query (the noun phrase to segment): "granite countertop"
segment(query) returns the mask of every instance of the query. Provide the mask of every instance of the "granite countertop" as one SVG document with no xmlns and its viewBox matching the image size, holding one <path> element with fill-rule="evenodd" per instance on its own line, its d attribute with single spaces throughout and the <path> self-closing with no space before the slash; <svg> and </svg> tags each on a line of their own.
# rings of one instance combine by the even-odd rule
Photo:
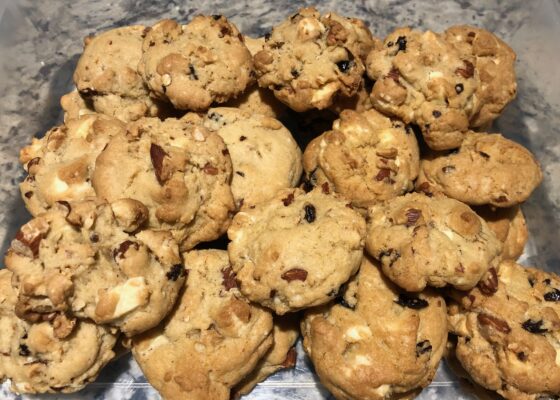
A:
<svg viewBox="0 0 560 400">
<path fill-rule="evenodd" d="M 396 1 L 383 0 L 298 2 L 279 0 L 266 2 L 262 0 L 242 1 L 209 0 L 202 2 L 170 0 L 114 0 L 90 1 L 85 0 L 13 1 L 0 0 L 0 149 L 0 250 L 3 255 L 17 229 L 30 218 L 19 196 L 18 185 L 24 175 L 18 161 L 18 150 L 34 136 L 41 136 L 51 127 L 61 121 L 60 96 L 71 89 L 72 73 L 82 48 L 82 38 L 97 31 L 137 23 L 149 25 L 164 17 L 186 21 L 196 14 L 223 14 L 232 20 L 244 34 L 263 36 L 275 24 L 302 6 L 316 4 L 321 11 L 335 11 L 345 15 L 363 18 L 375 35 L 382 37 L 396 27 L 406 25 L 440 31 L 451 25 L 466 23 L 480 26 L 495 32 L 513 47 L 517 54 L 518 96 L 492 128 L 530 148 L 541 162 L 544 173 L 544 181 L 523 208 L 527 218 L 531 237 L 522 263 L 560 272 L 560 250 L 558 246 L 560 227 L 560 83 L 556 70 L 560 60 L 557 41 L 560 36 L 560 2 L 515 0 L 505 1 L 462 0 Z M 131 399 L 157 398 L 157 394 L 144 380 L 138 368 L 128 355 L 111 364 L 97 381 L 80 394 L 80 398 L 108 398 Z M 327 399 L 329 394 L 318 385 L 308 370 L 308 365 L 301 350 L 297 370 L 276 374 L 254 391 L 247 399 Z M 441 367 L 432 385 L 421 393 L 419 399 L 444 398 L 474 399 L 471 388 L 450 373 L 447 367 Z M 9 393 L 6 384 L 0 389 L 0 398 L 17 398 Z M 77 398 L 73 396 L 47 396 L 47 398 Z M 109 387 L 108 382 L 117 382 Z"/>
</svg>

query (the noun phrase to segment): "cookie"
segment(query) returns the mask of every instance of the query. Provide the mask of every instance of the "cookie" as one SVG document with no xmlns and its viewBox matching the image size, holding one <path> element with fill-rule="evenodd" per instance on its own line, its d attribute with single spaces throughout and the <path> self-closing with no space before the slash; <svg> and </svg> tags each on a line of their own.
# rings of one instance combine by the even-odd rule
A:
<svg viewBox="0 0 560 400">
<path fill-rule="evenodd" d="M 272 309 L 279 315 L 323 304 L 335 297 L 339 289 L 357 270 L 361 261 L 365 234 L 365 221 L 361 215 L 347 206 L 346 202 L 334 196 L 325 194 L 319 189 L 306 194 L 300 189 L 286 189 L 278 192 L 271 200 L 243 210 L 236 214 L 228 231 L 229 240 L 228 253 L 242 293 L 249 299 Z"/>
<path fill-rule="evenodd" d="M 558 356 L 560 349 L 560 279 L 557 275 L 531 268 L 526 268 L 512 261 L 504 261 L 500 265 L 491 287 L 476 288 L 467 293 L 453 293 L 457 303 L 450 305 L 448 312 L 448 319 L 451 332 L 457 336 L 456 357 L 475 382 L 486 388 L 497 392 L 506 399 L 523 399 L 532 400 L 554 398 L 560 395 L 560 361 Z"/>
<path fill-rule="evenodd" d="M 204 250 L 185 253 L 184 258 L 188 276 L 185 289 L 172 314 L 158 327 L 151 331 L 133 338 L 133 355 L 149 382 L 167 400 L 185 399 L 194 400 L 230 400 L 230 390 L 252 371 L 273 344 L 273 325 L 271 314 L 263 309 L 248 302 L 237 289 L 234 274 L 229 263 L 227 252 L 218 250 Z"/>
<path fill-rule="evenodd" d="M 148 210 L 139 202 L 129 199 L 122 199 L 110 205 L 91 202 L 68 203 L 61 202 L 55 207 L 21 227 L 7 252 L 5 260 L 6 267 L 14 273 L 13 283 L 18 288 L 18 299 L 15 308 L 18 317 L 33 322 L 54 312 L 65 312 L 82 319 L 90 319 L 99 324 L 105 324 L 117 327 L 128 336 L 137 334 L 155 326 L 166 316 L 174 304 L 184 280 L 184 270 L 182 266 L 178 246 L 168 231 L 142 230 L 148 216 Z"/>
<path fill-rule="evenodd" d="M 263 50 L 253 55 L 259 86 L 272 90 L 277 98 L 294 110 L 300 112 L 315 108 L 324 109 L 331 105 L 337 95 L 348 97 L 355 95 L 359 88 L 365 68 L 363 62 L 367 54 L 377 43 L 362 20 L 342 17 L 332 13 L 322 15 L 313 7 L 300 9 L 297 13 L 273 28 L 271 34 L 266 36 Z"/>
<path fill-rule="evenodd" d="M 413 193 L 372 206 L 369 210 L 368 229 L 366 241 L 366 250 L 375 258 L 380 261 L 384 272 L 391 281 L 408 291 L 422 291 L 426 286 L 441 287 L 450 285 L 461 290 L 468 290 L 475 286 L 487 271 L 499 263 L 502 247 L 501 243 L 483 220 L 466 205 L 456 200 L 438 196 L 431 198 L 423 194 Z"/>
<path fill-rule="evenodd" d="M 154 95 L 171 102 L 175 108 L 200 111 L 206 110 L 213 102 L 222 103 L 241 94 L 254 80 L 253 64 L 251 54 L 243 42 L 243 38 L 235 26 L 224 17 L 219 15 L 209 16 L 198 15 L 188 24 L 182 26 L 174 20 L 163 20 L 154 25 L 147 33 L 143 43 L 143 54 L 137 69 Z"/>
<path fill-rule="evenodd" d="M 62 96 L 60 100 L 60 104 L 63 110 L 64 114 L 63 119 L 65 123 L 72 119 L 78 119 L 84 115 L 91 114 L 95 114 L 95 110 L 93 109 L 93 105 L 90 99 L 85 99 L 81 97 L 78 91 L 75 89 L 70 92 Z"/>
<path fill-rule="evenodd" d="M 118 118 L 126 122 L 136 120 L 144 116 L 157 116 L 159 111 L 159 104 L 149 97 L 149 92 L 137 70 L 137 67 L 142 55 L 142 45 L 146 28 L 139 25 L 134 25 L 112 29 L 93 36 L 86 37 L 84 41 L 84 51 L 77 64 L 73 77 L 74 82 L 79 92 L 85 97 L 91 100 L 93 107 L 97 112 Z"/>
<path fill-rule="evenodd" d="M 368 257 L 364 257 L 359 273 L 349 282 L 339 302 L 307 311 L 301 325 L 304 349 L 309 356 L 322 383 L 337 399 L 352 400 L 374 400 L 414 398 L 422 388 L 429 385 L 435 374 L 447 342 L 446 305 L 442 297 L 430 290 L 417 294 L 405 293 L 383 276 L 378 265 Z"/>
<path fill-rule="evenodd" d="M 538 162 L 530 151 L 521 145 L 503 137 L 499 134 L 493 134 L 468 132 L 459 149 L 448 154 L 436 153 L 428 155 L 421 161 L 420 172 L 416 185 L 419 190 L 432 193 L 439 192 L 468 204 L 473 205 L 480 205 L 489 204 L 496 207 L 510 207 L 521 203 L 527 199 L 542 180 L 543 176 Z"/>
<path fill-rule="evenodd" d="M 92 184 L 98 197 L 110 202 L 123 198 L 132 198 L 143 203 L 149 211 L 148 228 L 169 230 L 184 250 L 190 249 L 200 242 L 217 239 L 226 231 L 235 207 L 230 187 L 232 167 L 227 148 L 219 135 L 204 128 L 202 117 L 192 113 L 180 119 L 169 118 L 163 121 L 156 118 L 144 118 L 128 125 L 127 135 L 114 137 L 97 158 L 92 178 Z"/>
<path fill-rule="evenodd" d="M 484 126 L 499 114 L 508 102 L 515 98 L 516 86 L 514 67 L 515 55 L 509 47 L 489 32 L 469 27 L 466 38 L 456 33 L 467 27 L 455 27 L 449 29 L 447 34 L 440 34 L 429 31 L 422 32 L 408 28 L 397 29 L 386 38 L 382 48 L 373 50 L 369 55 L 366 64 L 368 76 L 376 82 L 371 93 L 372 105 L 381 112 L 401 118 L 406 122 L 418 125 L 428 146 L 435 150 L 453 149 L 460 145 L 468 128 Z"/>
<path fill-rule="evenodd" d="M 57 201 L 78 201 L 95 197 L 95 192 L 91 184 L 91 180 L 96 158 L 113 136 L 125 136 L 126 126 L 121 121 L 98 114 L 81 115 L 78 119 L 70 119 L 64 124 L 51 129 L 40 139 L 33 138 L 32 143 L 20 150 L 20 160 L 28 175 L 20 185 L 21 194 L 27 208 L 34 217 L 51 208 Z"/>
<path fill-rule="evenodd" d="M 265 355 L 258 363 L 254 370 L 241 381 L 233 390 L 235 399 L 251 392 L 258 383 L 263 381 L 268 377 L 281 369 L 294 368 L 296 364 L 297 352 L 295 345 L 299 335 L 299 318 L 297 314 L 289 314 L 281 317 L 275 316 L 274 321 L 273 336 L 274 342 L 272 346 Z"/>
<path fill-rule="evenodd" d="M 246 112 L 265 115 L 274 118 L 279 119 L 283 117 L 287 114 L 287 107 L 274 97 L 273 93 L 269 90 L 264 88 L 260 88 L 256 82 L 250 86 L 240 95 L 236 98 L 228 101 L 223 104 L 224 107 L 234 107 Z M 252 56 L 262 49 L 265 41 L 264 37 L 257 39 L 244 35 L 244 42 Z"/>
<path fill-rule="evenodd" d="M 522 254 L 528 239 L 528 231 L 523 213 L 519 206 L 508 208 L 497 208 L 488 206 L 474 207 L 474 211 L 485 220 L 488 226 L 502 243 L 502 251 L 501 256 L 503 260 L 517 260 Z"/>
<path fill-rule="evenodd" d="M 299 182 L 302 171 L 302 156 L 301 151 L 289 131 L 277 120 L 267 116 L 250 113 L 236 108 L 211 108 L 206 115 L 205 127 L 218 133 L 225 143 L 232 161 L 233 169 L 231 184 L 231 189 L 236 205 L 249 207 L 272 198 L 281 189 L 295 187 Z"/>
<path fill-rule="evenodd" d="M 43 321 L 31 324 L 16 317 L 14 310 L 17 299 L 17 294 L 11 285 L 12 273 L 5 269 L 1 269 L 0 277 L 0 381 L 11 379 L 11 391 L 18 393 L 67 393 L 79 391 L 88 383 L 95 380 L 100 371 L 114 356 L 113 347 L 118 339 L 116 333 L 105 327 L 96 325 L 88 321 L 67 320 L 63 315 L 53 315 Z"/>
<path fill-rule="evenodd" d="M 319 187 L 327 193 L 334 191 L 352 202 L 353 206 L 364 209 L 380 201 L 390 199 L 412 190 L 419 170 L 419 149 L 414 133 L 400 121 L 389 118 L 374 110 L 365 111 L 360 113 L 350 110 L 344 110 L 333 124 L 332 129 L 313 140 L 307 147 L 304 154 L 304 165 L 307 183 Z"/>
</svg>

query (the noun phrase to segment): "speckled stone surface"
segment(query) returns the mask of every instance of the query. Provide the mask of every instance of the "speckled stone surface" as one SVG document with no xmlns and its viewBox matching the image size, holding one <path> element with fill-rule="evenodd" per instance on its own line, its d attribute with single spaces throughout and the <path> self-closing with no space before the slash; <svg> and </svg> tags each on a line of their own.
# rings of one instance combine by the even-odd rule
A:
<svg viewBox="0 0 560 400">
<path fill-rule="evenodd" d="M 261 0 L 245 1 L 217 0 L 197 1 L 105 0 L 101 1 L 73 0 L 24 1 L 18 2 L 0 0 L 0 239 L 0 252 L 4 253 L 19 226 L 29 218 L 20 199 L 17 185 L 24 175 L 18 163 L 18 150 L 34 136 L 39 136 L 62 119 L 58 99 L 71 88 L 71 76 L 82 47 L 82 38 L 97 31 L 133 23 L 150 24 L 164 17 L 186 21 L 198 13 L 226 15 L 245 33 L 257 36 L 265 34 L 275 24 L 301 6 L 316 4 L 323 11 L 333 10 L 340 13 L 365 19 L 374 33 L 381 37 L 397 26 L 405 25 L 440 30 L 454 24 L 469 23 L 494 31 L 509 43 L 518 54 L 517 66 L 519 95 L 492 128 L 529 147 L 541 162 L 545 175 L 544 182 L 523 207 L 527 217 L 531 238 L 521 262 L 560 272 L 560 248 L 558 244 L 560 224 L 560 78 L 556 71 L 559 64 L 558 41 L 560 34 L 560 2 L 515 0 L 505 1 L 462 0 L 398 1 L 378 0 L 348 1 L 294 2 L 287 0 L 265 1 Z M 109 365 L 100 378 L 87 389 L 75 395 L 41 397 L 51 399 L 157 399 L 158 395 L 144 380 L 140 371 L 130 357 L 126 356 Z M 252 400 L 303 399 L 309 400 L 328 399 L 330 395 L 315 381 L 301 349 L 296 370 L 278 373 L 262 384 L 247 398 Z M 432 385 L 421 392 L 420 399 L 464 399 L 487 398 L 479 390 L 475 396 L 472 386 L 456 377 L 443 365 Z M 0 399 L 20 398 L 10 394 L 5 383 L 0 390 Z"/>
</svg>

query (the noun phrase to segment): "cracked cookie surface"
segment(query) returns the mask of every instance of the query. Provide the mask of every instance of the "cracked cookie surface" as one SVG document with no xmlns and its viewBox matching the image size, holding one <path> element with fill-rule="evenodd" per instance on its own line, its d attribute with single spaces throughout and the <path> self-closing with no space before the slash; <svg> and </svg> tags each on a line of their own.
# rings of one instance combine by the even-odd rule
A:
<svg viewBox="0 0 560 400">
<path fill-rule="evenodd" d="M 14 273 L 14 284 L 18 290 L 18 299 L 15 310 L 18 316 L 29 321 L 35 321 L 54 312 L 65 312 L 82 319 L 91 319 L 97 323 L 115 326 L 128 336 L 142 332 L 158 324 L 167 314 L 172 307 L 184 280 L 184 273 L 177 244 L 170 233 L 164 231 L 142 230 L 148 216 L 147 208 L 136 200 L 122 199 L 110 204 L 96 204 L 92 201 L 71 203 L 62 202 L 21 227 L 7 252 L 5 260 L 6 267 Z"/>
<path fill-rule="evenodd" d="M 304 166 L 307 182 L 320 187 L 327 192 L 334 191 L 352 202 L 353 206 L 364 209 L 380 201 L 390 199 L 412 190 L 419 170 L 419 149 L 414 133 L 400 121 L 390 119 L 374 110 L 365 111 L 360 113 L 346 109 L 334 123 L 332 129 L 313 140 L 307 147 L 304 153 Z"/>
<path fill-rule="evenodd" d="M 253 55 L 257 73 L 259 86 L 273 90 L 275 96 L 295 111 L 301 112 L 315 108 L 324 109 L 331 105 L 337 95 L 349 97 L 356 94 L 360 85 L 365 68 L 363 63 L 369 51 L 379 43 L 373 38 L 364 22 L 358 19 L 343 17 L 333 13 L 322 15 L 314 8 L 304 8 L 275 27 L 266 39 L 263 50 Z"/>
<path fill-rule="evenodd" d="M 408 291 L 421 291 L 427 286 L 442 287 L 448 284 L 462 290 L 470 289 L 476 285 L 487 271 L 499 263 L 502 246 L 483 219 L 466 205 L 456 200 L 441 196 L 429 197 L 423 194 L 412 193 L 370 207 L 368 211 L 368 229 L 366 241 L 366 250 L 375 258 L 381 262 L 384 274 L 396 284 Z"/>
<path fill-rule="evenodd" d="M 206 116 L 204 126 L 218 133 L 225 143 L 232 161 L 233 171 L 231 183 L 231 190 L 237 207 L 248 207 L 272 198 L 281 189 L 295 187 L 299 182 L 302 170 L 302 156 L 301 151 L 289 131 L 278 120 L 263 115 L 245 112 L 237 109 L 220 107 L 210 109 Z"/>
<path fill-rule="evenodd" d="M 510 207 L 521 203 L 527 199 L 543 179 L 542 173 L 538 162 L 530 151 L 521 145 L 498 134 L 493 134 L 469 132 L 459 148 L 449 154 L 435 153 L 425 156 L 420 165 L 420 174 L 416 184 L 417 188 L 426 192 L 441 192 L 448 196 L 471 205 L 478 205 L 489 204 L 496 207 Z"/>
<path fill-rule="evenodd" d="M 0 273 L 0 381 L 11 379 L 11 390 L 17 393 L 69 393 L 79 391 L 88 383 L 95 380 L 100 371 L 114 356 L 113 348 L 117 340 L 117 333 L 106 327 L 96 325 L 92 322 L 71 320 L 60 314 L 36 323 L 29 323 L 15 316 L 14 310 L 17 300 L 17 294 L 11 285 L 12 273 L 4 268 Z"/>
<path fill-rule="evenodd" d="M 460 145 L 468 128 L 483 127 L 491 122 L 516 95 L 516 84 L 514 68 L 515 54 L 508 46 L 490 32 L 469 26 L 451 27 L 446 33 L 440 34 L 429 31 L 423 32 L 402 27 L 388 35 L 382 48 L 373 51 L 369 54 L 366 65 L 368 76 L 376 82 L 371 93 L 371 98 L 375 108 L 387 114 L 397 116 L 406 122 L 418 125 L 428 146 L 435 150 L 453 149 Z"/>
<path fill-rule="evenodd" d="M 241 94 L 254 79 L 253 64 L 251 54 L 243 42 L 243 38 L 235 26 L 221 15 L 209 16 L 199 15 L 187 24 L 182 26 L 174 20 L 163 20 L 154 25 L 147 33 L 143 43 L 143 54 L 137 69 L 154 95 L 171 102 L 175 108 L 199 111 L 207 109 L 213 102 L 222 103 Z"/>
<path fill-rule="evenodd" d="M 271 199 L 252 208 L 245 209 L 236 214 L 228 231 L 229 243 L 228 252 L 242 292 L 249 299 L 272 309 L 279 315 L 326 303 L 336 295 L 339 289 L 357 270 L 362 259 L 365 231 L 365 221 L 361 215 L 347 206 L 346 202 L 334 196 L 322 193 L 320 189 L 306 194 L 300 189 L 284 189 Z"/>
<path fill-rule="evenodd" d="M 273 341 L 272 333 L 273 323 L 271 314 L 258 306 L 252 304 L 242 296 L 236 286 L 235 275 L 232 271 L 226 251 L 214 250 L 203 250 L 184 253 L 185 265 L 188 271 L 186 286 L 174 310 L 162 325 L 133 339 L 133 354 L 149 382 L 168 400 L 197 399 L 229 400 L 231 389 L 250 373 L 272 345 Z"/>
<path fill-rule="evenodd" d="M 412 398 L 432 380 L 444 351 L 447 338 L 446 307 L 443 298 L 430 290 L 414 295 L 401 290 L 384 277 L 377 264 L 366 255 L 357 275 L 350 281 L 338 302 L 307 311 L 301 325 L 305 349 L 310 358 L 321 381 L 337 399 L 352 400 L 374 400 Z"/>
<path fill-rule="evenodd" d="M 453 297 L 457 302 L 450 305 L 448 315 L 450 331 L 457 336 L 456 357 L 475 382 L 488 389 L 496 391 L 506 399 L 534 400 L 554 397 L 560 395 L 560 280 L 557 275 L 532 268 L 526 268 L 511 261 L 505 261 L 500 264 L 493 287 L 493 293 L 484 292 L 480 288 L 476 288 L 467 293 L 454 293 Z"/>
<path fill-rule="evenodd" d="M 98 197 L 110 202 L 123 198 L 132 198 L 141 202 L 149 209 L 148 228 L 169 230 L 180 244 L 182 250 L 190 249 L 200 242 L 213 240 L 225 233 L 235 206 L 230 187 L 232 167 L 227 148 L 219 135 L 204 128 L 202 117 L 191 112 L 180 119 L 169 118 L 163 121 L 156 118 L 144 118 L 128 125 L 126 136 L 115 137 L 97 158 L 92 182 Z"/>
</svg>

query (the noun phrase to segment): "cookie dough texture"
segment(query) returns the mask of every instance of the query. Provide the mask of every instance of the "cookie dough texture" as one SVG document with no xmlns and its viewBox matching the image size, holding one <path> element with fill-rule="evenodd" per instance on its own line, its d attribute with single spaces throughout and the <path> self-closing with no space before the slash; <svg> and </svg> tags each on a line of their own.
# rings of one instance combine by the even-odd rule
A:
<svg viewBox="0 0 560 400">
<path fill-rule="evenodd" d="M 368 76 L 375 81 L 371 96 L 374 107 L 382 112 L 401 118 L 407 123 L 413 123 L 419 126 L 428 146 L 435 150 L 453 149 L 460 145 L 468 128 L 484 127 L 499 115 L 505 106 L 516 96 L 516 84 L 514 68 L 515 54 L 507 45 L 490 32 L 469 26 L 456 26 L 441 34 L 428 31 L 422 32 L 408 28 L 398 28 L 386 38 L 382 48 L 371 51 L 366 62 Z"/>
<path fill-rule="evenodd" d="M 65 393 L 76 392 L 95 379 L 101 370 L 114 356 L 113 348 L 117 337 L 108 328 L 96 325 L 88 321 L 72 322 L 71 334 L 61 337 L 57 334 L 61 316 L 57 316 L 53 319 L 31 324 L 16 317 L 14 310 L 17 299 L 17 294 L 11 285 L 12 273 L 5 269 L 1 269 L 0 275 L 0 381 L 11 378 L 11 390 L 17 393 Z"/>
<path fill-rule="evenodd" d="M 304 166 L 307 181 L 327 192 L 334 191 L 352 202 L 353 206 L 365 209 L 379 201 L 391 199 L 412 190 L 419 170 L 419 149 L 414 133 L 400 121 L 391 119 L 374 110 L 359 112 L 343 110 L 339 119 L 335 121 L 331 130 L 314 139 L 307 147 L 304 154 Z"/>
<path fill-rule="evenodd" d="M 538 162 L 529 150 L 517 143 L 505 138 L 500 134 L 493 134 L 469 132 L 458 150 L 447 154 L 437 153 L 429 155 L 422 160 L 420 168 L 420 175 L 416 185 L 419 189 L 429 192 L 441 192 L 448 196 L 471 205 L 478 205 L 489 204 L 496 207 L 510 207 L 521 203 L 527 199 L 543 179 L 542 173 Z"/>
<path fill-rule="evenodd" d="M 142 204 L 130 199 L 122 199 L 110 205 L 90 202 L 71 203 L 63 202 L 21 227 L 7 252 L 5 260 L 6 267 L 14 273 L 14 284 L 18 290 L 18 298 L 15 308 L 18 317 L 34 322 L 54 312 L 64 312 L 82 319 L 90 319 L 97 323 L 115 326 L 128 336 L 142 332 L 155 326 L 167 315 L 176 300 L 184 278 L 178 246 L 169 232 L 139 229 L 144 225 L 148 212 Z"/>
<path fill-rule="evenodd" d="M 299 316 L 296 314 L 289 314 L 281 317 L 277 316 L 274 319 L 273 337 L 274 341 L 272 346 L 265 355 L 258 363 L 254 370 L 248 375 L 234 388 L 235 398 L 247 394 L 259 383 L 263 381 L 269 376 L 282 369 L 291 368 L 296 366 L 297 353 L 295 345 L 299 335 Z"/>
<path fill-rule="evenodd" d="M 128 125 L 127 135 L 113 138 L 97 159 L 92 179 L 92 184 L 99 198 L 112 202 L 125 197 L 141 201 L 149 211 L 148 228 L 169 230 L 184 250 L 192 248 L 200 242 L 213 240 L 225 233 L 230 221 L 230 215 L 235 207 L 230 187 L 231 173 L 231 161 L 225 145 L 219 135 L 204 128 L 202 117 L 191 112 L 181 119 L 169 118 L 163 121 L 156 118 L 144 118 Z"/>
<path fill-rule="evenodd" d="M 496 208 L 488 206 L 484 206 L 475 208 L 476 213 L 484 219 L 496 236 L 503 243 L 501 257 L 505 260 L 517 260 L 522 254 L 528 239 L 528 231 L 523 213 L 519 206 L 508 208 Z"/>
<path fill-rule="evenodd" d="M 137 69 L 154 95 L 159 98 L 169 100 L 175 108 L 200 111 L 207 109 L 213 102 L 222 103 L 241 94 L 254 79 L 253 64 L 251 54 L 243 42 L 243 38 L 235 26 L 222 16 L 202 16 L 198 15 L 186 25 L 182 26 L 174 20 L 163 20 L 154 25 L 147 33 L 143 43 L 143 54 Z"/>
<path fill-rule="evenodd" d="M 78 201 L 95 197 L 95 192 L 91 184 L 91 180 L 96 158 L 107 144 L 112 137 L 119 136 L 124 137 L 126 130 L 125 124 L 116 119 L 98 114 L 83 115 L 76 119 L 70 119 L 64 124 L 51 129 L 40 139 L 33 138 L 32 143 L 20 150 L 20 161 L 23 165 L 28 175 L 20 185 L 21 194 L 27 208 L 32 215 L 36 216 L 52 207 L 58 201 Z"/>
<path fill-rule="evenodd" d="M 319 189 L 306 194 L 301 189 L 286 189 L 278 192 L 274 198 L 251 209 L 245 209 L 236 214 L 228 231 L 229 243 L 228 252 L 242 292 L 249 299 L 272 309 L 279 315 L 326 303 L 336 295 L 339 289 L 358 269 L 362 258 L 365 233 L 365 221 L 361 215 L 347 206 L 346 202 L 334 196 L 325 194 Z"/>
<path fill-rule="evenodd" d="M 353 18 L 342 17 L 332 13 L 322 15 L 314 8 L 304 8 L 275 27 L 266 39 L 263 50 L 253 55 L 259 86 L 273 90 L 276 97 L 295 111 L 301 112 L 315 108 L 324 109 L 331 105 L 335 97 L 339 95 L 349 97 L 357 93 L 365 70 L 363 62 L 369 51 L 379 43 L 374 39 L 363 21 Z"/>
<path fill-rule="evenodd" d="M 230 267 L 227 252 L 216 250 L 201 250 L 184 254 L 185 265 L 188 270 L 188 277 L 185 289 L 173 312 L 162 325 L 149 332 L 133 338 L 133 354 L 149 382 L 168 400 L 185 399 L 198 400 L 229 400 L 231 389 L 253 370 L 261 358 L 267 353 L 273 342 L 273 323 L 271 314 L 263 309 L 248 302 L 241 294 L 235 285 L 235 276 Z"/>
<path fill-rule="evenodd" d="M 349 283 L 339 304 L 333 303 L 307 311 L 301 325 L 305 349 L 310 358 L 321 381 L 336 399 L 375 400 L 414 398 L 423 387 L 429 385 L 435 374 L 446 344 L 447 337 L 446 308 L 443 298 L 429 290 L 417 295 L 406 294 L 383 276 L 377 264 L 365 256 L 359 272 Z"/>
<path fill-rule="evenodd" d="M 506 399 L 523 399 L 532 400 L 557 397 L 560 393 L 560 363 L 558 355 L 560 351 L 560 280 L 557 275 L 531 268 L 526 268 L 511 261 L 504 261 L 500 265 L 494 287 L 495 293 L 489 295 L 476 288 L 465 294 L 454 293 L 457 303 L 450 305 L 448 312 L 449 328 L 457 337 L 456 357 L 475 382 L 488 389 L 496 391 Z"/>
<path fill-rule="evenodd" d="M 80 96 L 79 92 L 76 89 L 62 96 L 60 100 L 60 105 L 64 112 L 64 116 L 63 118 L 65 123 L 72 119 L 78 119 L 84 115 L 91 114 L 95 114 L 95 110 L 93 109 L 93 105 L 89 99 L 85 99 Z"/>
<path fill-rule="evenodd" d="M 302 171 L 302 156 L 301 151 L 289 131 L 276 119 L 259 114 L 254 114 L 234 108 L 222 108 L 209 109 L 204 123 L 207 128 L 218 133 L 225 143 L 233 164 L 233 172 L 231 184 L 231 190 L 237 206 L 251 206 L 270 199 L 281 189 L 295 187 L 299 182 Z"/>
<path fill-rule="evenodd" d="M 421 291 L 427 286 L 440 287 L 450 285 L 462 290 L 470 289 L 476 285 L 490 267 L 497 267 L 502 249 L 501 243 L 483 220 L 466 205 L 456 200 L 437 196 L 431 198 L 423 194 L 413 193 L 373 206 L 369 209 L 368 230 L 366 242 L 367 251 L 381 263 L 383 271 L 393 282 L 408 291 Z"/>
<path fill-rule="evenodd" d="M 158 116 L 159 108 L 157 103 L 149 97 L 149 92 L 137 70 L 137 67 L 142 55 L 142 44 L 146 28 L 139 25 L 134 25 L 109 30 L 94 36 L 87 37 L 84 41 L 84 51 L 79 60 L 73 77 L 75 85 L 80 93 L 91 100 L 93 107 L 97 112 L 118 118 L 126 122 L 135 120 L 145 116 Z"/>
</svg>

